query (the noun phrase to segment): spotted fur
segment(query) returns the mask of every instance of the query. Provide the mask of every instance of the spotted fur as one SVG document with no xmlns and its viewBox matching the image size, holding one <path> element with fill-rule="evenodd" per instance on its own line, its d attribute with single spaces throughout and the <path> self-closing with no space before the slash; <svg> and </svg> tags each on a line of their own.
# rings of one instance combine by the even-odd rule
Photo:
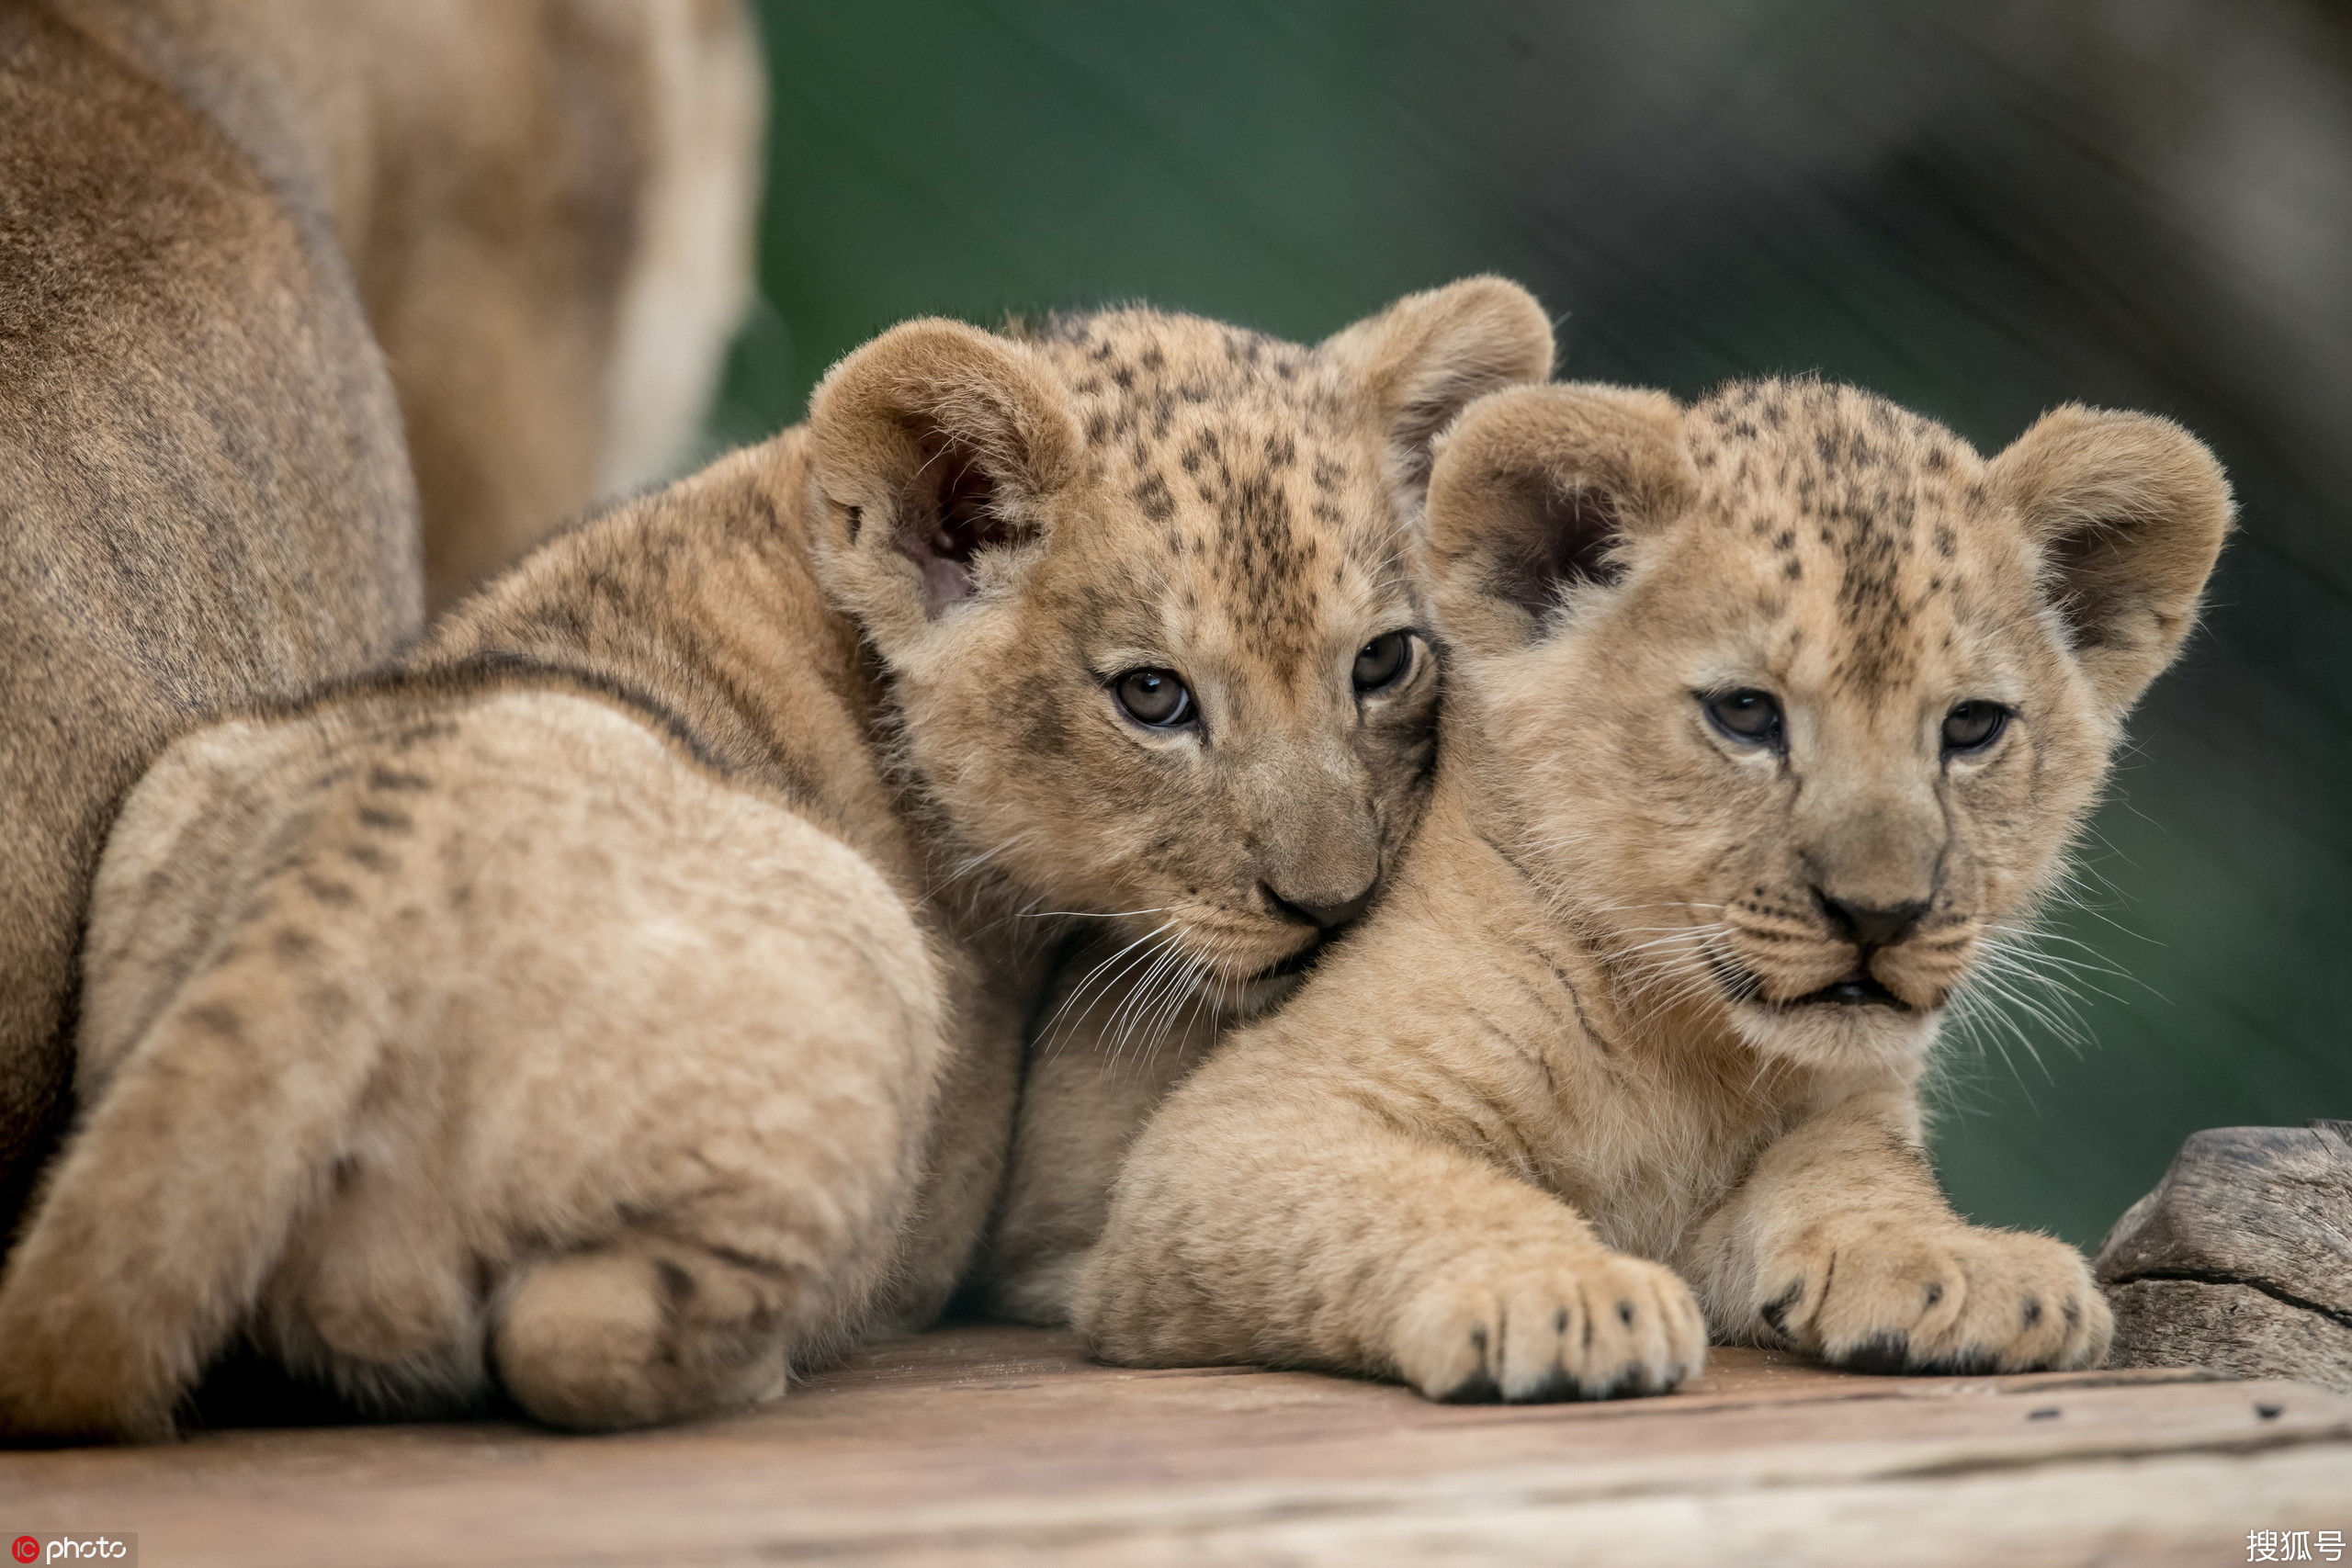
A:
<svg viewBox="0 0 2352 1568">
<path fill-rule="evenodd" d="M 1967 1225 L 1945 1203 L 1924 1152 L 1917 1087 L 1951 1003 L 2030 918 L 2100 787 L 2127 709 L 2180 647 L 2231 518 L 2229 489 L 2210 453 L 2166 420 L 2062 408 L 1988 462 L 1945 429 L 1861 391 L 1810 380 L 1739 384 L 1689 410 L 1658 394 L 1586 386 L 1502 392 L 1474 406 L 1440 450 L 1430 510 L 1440 622 L 1455 649 L 1435 796 L 1389 897 L 1283 1011 L 1230 1037 L 1166 1102 L 1123 1167 L 1102 1241 L 1076 1270 L 1077 1319 L 1106 1357 L 1135 1364 L 1274 1359 L 1401 1378 L 1435 1398 L 1544 1400 L 1660 1391 L 1696 1371 L 1709 1338 L 1788 1345 L 1860 1371 L 2011 1371 L 2097 1364 L 2110 1320 L 2080 1255 L 2052 1238 Z M 1999 703 L 2007 723 L 1980 745 L 1948 740 L 1962 704 Z M 1773 698 L 1781 728 L 1743 736 L 1746 692 Z"/>
<path fill-rule="evenodd" d="M 1360 698 L 1347 672 L 1367 637 L 1422 624 L 1413 555 L 1426 442 L 1453 407 L 1548 367 L 1549 326 L 1521 290 L 1478 279 L 1401 303 L 1310 351 L 1142 309 L 1059 321 L 1024 339 L 935 321 L 900 326 L 833 368 L 801 427 L 551 543 L 461 608 L 397 668 L 183 739 L 131 794 L 101 866 L 88 945 L 79 1084 L 87 1112 L 0 1284 L 0 1432 L 157 1436 L 206 1364 L 237 1343 L 375 1412 L 463 1412 L 500 1389 L 542 1420 L 581 1427 L 650 1422 L 774 1396 L 793 1371 L 876 1326 L 926 1321 L 964 1275 L 1001 1182 L 1024 1032 L 1067 942 L 1133 919 L 1184 951 L 1196 983 L 1243 987 L 1317 939 L 1283 900 L 1330 901 L 1317 875 L 1375 879 L 1427 797 L 1436 671 Z M 1122 715 L 1113 678 L 1137 665 L 1180 671 L 1199 697 L 1198 727 L 1157 732 Z"/>
</svg>

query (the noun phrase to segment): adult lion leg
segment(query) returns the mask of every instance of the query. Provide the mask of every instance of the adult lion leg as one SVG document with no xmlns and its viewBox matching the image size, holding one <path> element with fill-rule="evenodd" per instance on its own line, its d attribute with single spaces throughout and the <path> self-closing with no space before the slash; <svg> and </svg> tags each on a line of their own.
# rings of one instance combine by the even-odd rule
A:
<svg viewBox="0 0 2352 1568">
<path fill-rule="evenodd" d="M 1916 1142 L 1916 1116 L 1905 1093 L 1857 1096 L 1810 1120 L 1766 1150 L 1747 1179 L 1701 1229 L 1691 1270 L 1716 1331 L 1728 1338 L 1789 1345 L 1836 1364 L 1864 1371 L 2017 1371 L 2095 1366 L 2106 1358 L 2112 1317 L 2079 1251 L 2049 1236 L 1969 1225 L 1951 1212 Z"/>
</svg>

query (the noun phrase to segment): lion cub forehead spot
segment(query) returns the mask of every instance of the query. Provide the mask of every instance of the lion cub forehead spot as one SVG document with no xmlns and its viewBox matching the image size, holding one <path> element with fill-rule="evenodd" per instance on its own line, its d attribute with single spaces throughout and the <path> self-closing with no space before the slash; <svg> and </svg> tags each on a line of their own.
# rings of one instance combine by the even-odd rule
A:
<svg viewBox="0 0 2352 1568">
<path fill-rule="evenodd" d="M 1804 648 L 1832 686 L 1870 689 L 1911 685 L 1969 655 L 1996 599 L 1978 587 L 2013 527 L 1986 487 L 1982 460 L 1966 441 L 1932 421 L 1858 389 L 1815 381 L 1778 380 L 1738 384 L 1691 409 L 1685 437 L 1701 486 L 1693 515 L 1714 559 L 1735 553 L 1746 569 L 1728 575 L 1745 582 L 1766 618 L 1796 634 L 1775 640 Z"/>
<path fill-rule="evenodd" d="M 1180 312 L 1133 308 L 1054 315 L 1022 332 L 1058 370 L 1076 396 L 1120 400 L 1163 389 L 1179 402 L 1201 402 L 1254 397 L 1292 400 L 1303 411 L 1331 419 L 1342 415 L 1339 386 L 1310 348 L 1235 326 Z"/>
<path fill-rule="evenodd" d="M 1091 565 L 1070 559 L 1065 617 L 1098 660 L 1170 660 L 1192 677 L 1216 674 L 1253 685 L 1320 686 L 1334 657 L 1381 633 L 1419 620 L 1408 568 L 1400 559 L 1369 560 L 1367 552 L 1336 545 L 1328 534 L 1284 525 L 1279 505 L 1269 503 L 1252 526 L 1237 534 L 1221 528 L 1215 518 L 1182 517 L 1103 544 Z"/>
<path fill-rule="evenodd" d="M 1306 348 L 1200 318 L 1142 309 L 1051 318 L 1029 334 L 1069 386 L 1090 450 L 1090 481 L 1123 500 L 1109 544 L 1130 565 L 1123 582 L 1155 611 L 1159 637 L 1170 643 L 1281 666 L 1320 668 L 1328 642 L 1355 637 L 1384 596 L 1407 600 L 1402 533 L 1379 475 L 1379 434 L 1349 402 L 1332 372 Z"/>
</svg>

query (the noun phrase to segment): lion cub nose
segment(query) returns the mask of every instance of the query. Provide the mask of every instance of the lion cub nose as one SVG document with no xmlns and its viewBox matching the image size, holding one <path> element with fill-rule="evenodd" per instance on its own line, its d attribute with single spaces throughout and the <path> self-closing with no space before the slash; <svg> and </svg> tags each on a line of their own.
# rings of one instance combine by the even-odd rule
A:
<svg viewBox="0 0 2352 1568">
<path fill-rule="evenodd" d="M 1814 891 L 1821 907 L 1844 935 L 1864 948 L 1883 948 L 1897 944 L 1909 934 L 1930 907 L 1927 899 L 1886 907 L 1871 907 L 1839 898 L 1817 888 Z"/>
<path fill-rule="evenodd" d="M 1295 919 L 1312 923 L 1327 931 L 1347 924 L 1360 915 L 1370 901 L 1375 884 L 1368 883 L 1352 897 L 1337 902 L 1322 902 L 1312 898 L 1287 897 L 1270 883 L 1261 885 L 1266 897 L 1276 910 Z"/>
</svg>

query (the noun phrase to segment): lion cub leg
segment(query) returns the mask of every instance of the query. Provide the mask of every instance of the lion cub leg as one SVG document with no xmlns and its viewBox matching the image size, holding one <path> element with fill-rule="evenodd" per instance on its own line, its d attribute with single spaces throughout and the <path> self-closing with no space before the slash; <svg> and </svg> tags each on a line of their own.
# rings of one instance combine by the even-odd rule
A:
<svg viewBox="0 0 2352 1568">
<path fill-rule="evenodd" d="M 412 1418 L 459 1418 L 482 1413 L 487 1406 L 480 1251 L 466 1247 L 466 1193 L 456 1181 L 446 1181 L 418 1142 L 401 1149 L 379 1125 L 401 1111 L 379 1101 L 361 1108 L 347 1133 L 325 1200 L 296 1226 L 245 1330 L 253 1341 L 305 1382 L 328 1387 L 365 1412 Z"/>
<path fill-rule="evenodd" d="M 762 1404 L 785 1393 L 790 1371 L 831 1358 L 867 1326 L 914 1209 L 930 1103 L 920 1089 L 942 1053 L 935 1010 L 920 1006 L 873 1010 L 898 1014 L 907 1038 L 894 1043 L 879 1021 L 866 1034 L 867 1051 L 819 1060 L 822 1044 L 855 1045 L 858 1038 L 775 1040 L 808 1069 L 804 1077 L 777 1074 L 769 1088 L 714 1070 L 709 1095 L 733 1097 L 724 1109 L 668 1093 L 649 1097 L 652 1107 L 677 1106 L 666 1129 L 652 1116 L 632 1139 L 637 1159 L 615 1185 L 581 1182 L 581 1217 L 571 1246 L 556 1238 L 508 1262 L 488 1301 L 487 1357 L 498 1384 L 537 1420 L 573 1429 L 616 1429 Z"/>
<path fill-rule="evenodd" d="M 503 1385 L 536 1419 L 575 1429 L 608 1429 L 651 1424 L 762 1403 L 785 1393 L 791 1359 L 806 1359 L 828 1314 L 809 1310 L 821 1281 L 751 1258 L 735 1257 L 650 1232 L 629 1232 L 606 1245 L 532 1264 L 515 1276 L 495 1314 L 491 1350 Z"/>
<path fill-rule="evenodd" d="M 1012 1321 L 1056 1326 L 1067 1324 L 1079 1268 L 1101 1233 L 1120 1161 L 1155 1108 L 1215 1044 L 1223 1019 L 1200 997 L 1151 1009 L 1151 998 L 1127 976 L 1102 976 L 1133 950 L 1117 942 L 1087 950 L 1058 979 L 1046 1023 L 1030 1044 L 1002 1199 L 976 1280 L 989 1314 Z"/>
<path fill-rule="evenodd" d="M 1861 1371 L 1963 1374 L 2092 1367 L 2105 1359 L 2112 1317 L 2080 1252 L 2052 1237 L 1969 1225 L 1951 1212 L 1911 1135 L 1912 1114 L 1901 1096 L 1858 1097 L 1802 1125 L 1765 1152 L 1747 1184 L 1702 1227 L 1692 1276 L 1701 1280 L 1711 1319 L 1726 1337 L 1792 1347 L 1833 1364 Z"/>
<path fill-rule="evenodd" d="M 1701 1370 L 1706 1344 L 1705 1325 L 1688 1288 L 1667 1268 L 1606 1248 L 1572 1208 L 1451 1144 L 1411 1134 L 1371 1109 L 1361 1087 L 1286 1085 L 1233 1057 L 1214 1057 L 1145 1130 L 1121 1173 L 1104 1235 L 1080 1274 L 1074 1319 L 1107 1359 L 1138 1365 L 1270 1361 L 1401 1379 L 1433 1399 L 1533 1402 L 1666 1392 Z"/>
<path fill-rule="evenodd" d="M 134 1047 L 62 1157 L 0 1284 L 0 1434 L 157 1439 L 170 1436 L 176 1403 L 232 1332 L 300 1216 L 316 1205 L 332 1156 L 379 1060 L 379 1010 L 353 984 L 311 984 L 274 964 L 247 957 L 222 964 L 191 982 Z M 209 1151 L 201 1164 L 168 1157 L 189 1147 Z"/>
</svg>

